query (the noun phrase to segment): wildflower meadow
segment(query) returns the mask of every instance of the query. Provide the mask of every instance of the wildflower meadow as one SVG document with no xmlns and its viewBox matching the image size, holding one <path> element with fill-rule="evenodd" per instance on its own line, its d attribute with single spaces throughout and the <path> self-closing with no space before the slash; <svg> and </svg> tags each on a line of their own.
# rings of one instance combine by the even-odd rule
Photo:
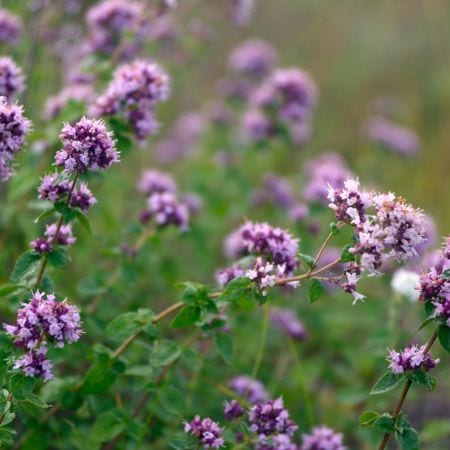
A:
<svg viewBox="0 0 450 450">
<path fill-rule="evenodd" d="M 2 0 L 0 12 L 0 448 L 32 450 L 197 450 L 201 449 L 270 450 L 445 450 L 450 448 L 450 201 L 450 133 L 450 8 L 446 1 L 392 2 L 301 0 Z"/>
</svg>

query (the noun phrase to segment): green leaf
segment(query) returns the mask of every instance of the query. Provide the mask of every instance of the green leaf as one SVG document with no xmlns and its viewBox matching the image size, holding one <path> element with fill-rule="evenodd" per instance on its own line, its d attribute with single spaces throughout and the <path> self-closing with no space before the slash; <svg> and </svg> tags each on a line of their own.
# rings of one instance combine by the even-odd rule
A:
<svg viewBox="0 0 450 450">
<path fill-rule="evenodd" d="M 108 411 L 100 414 L 92 427 L 90 434 L 91 439 L 97 442 L 104 442 L 108 441 L 112 439 L 124 431 L 125 427 L 125 423 L 123 418 L 121 414 L 117 411 Z"/>
<path fill-rule="evenodd" d="M 83 381 L 82 392 L 88 394 L 100 394 L 108 391 L 117 378 L 117 375 L 123 371 L 123 366 L 110 358 L 106 355 L 99 355 L 99 359 L 93 363 L 87 372 Z"/>
<path fill-rule="evenodd" d="M 178 415 L 183 414 L 186 409 L 186 396 L 184 392 L 180 389 L 172 385 L 168 385 L 160 394 L 160 399 L 162 404 L 166 410 L 173 414 Z"/>
<path fill-rule="evenodd" d="M 200 319 L 201 315 L 201 311 L 200 307 L 188 306 L 184 306 L 181 310 L 172 321 L 170 324 L 170 328 L 181 328 L 189 326 L 194 324 Z"/>
<path fill-rule="evenodd" d="M 252 288 L 252 283 L 250 279 L 246 278 L 236 278 L 229 282 L 224 289 L 220 296 L 220 300 L 231 302 L 237 301 L 248 296 Z"/>
<path fill-rule="evenodd" d="M 24 253 L 17 259 L 14 267 L 10 277 L 10 282 L 16 283 L 20 281 L 26 277 L 30 275 L 37 269 L 39 260 L 41 256 L 38 254 L 30 251 Z"/>
<path fill-rule="evenodd" d="M 395 429 L 395 422 L 391 415 L 389 414 L 385 413 L 380 416 L 373 422 L 373 426 L 381 430 L 386 433 L 392 433 Z"/>
<path fill-rule="evenodd" d="M 197 448 L 198 448 L 198 440 L 196 439 L 192 436 L 186 436 L 186 437 L 178 439 L 171 440 L 169 443 L 170 447 L 176 450 L 193 450 Z"/>
<path fill-rule="evenodd" d="M 396 438 L 398 443 L 401 450 L 420 450 L 420 443 L 418 433 L 412 427 L 407 427 L 402 430 L 402 432 L 398 431 L 396 433 Z"/>
<path fill-rule="evenodd" d="M 3 444 L 11 446 L 14 444 L 14 440 L 12 436 L 16 434 L 17 433 L 13 430 L 9 428 L 0 427 L 0 444 Z"/>
<path fill-rule="evenodd" d="M 92 229 L 89 221 L 85 214 L 78 210 L 76 210 L 76 217 L 85 230 L 91 235 L 93 234 L 92 231 Z"/>
<path fill-rule="evenodd" d="M 438 337 L 441 344 L 447 352 L 450 352 L 450 329 L 449 327 L 445 325 L 441 325 L 438 330 Z"/>
<path fill-rule="evenodd" d="M 150 362 L 152 366 L 159 367 L 166 366 L 171 364 L 181 355 L 181 351 L 179 346 L 176 342 L 168 340 L 161 340 L 154 344 L 150 358 Z"/>
<path fill-rule="evenodd" d="M 36 384 L 36 380 L 32 377 L 28 377 L 20 373 L 17 373 L 12 376 L 9 382 L 9 389 L 12 394 L 16 400 L 21 401 L 25 401 L 27 397 L 32 391 Z"/>
<path fill-rule="evenodd" d="M 334 222 L 330 224 L 330 230 L 333 236 L 334 236 L 340 233 L 341 232 L 341 228 L 335 223 Z"/>
<path fill-rule="evenodd" d="M 310 303 L 313 303 L 319 300 L 325 290 L 321 282 L 315 279 L 311 279 L 309 283 L 308 290 L 309 299 Z"/>
<path fill-rule="evenodd" d="M 395 374 L 391 371 L 387 371 L 375 384 L 371 390 L 370 395 L 376 395 L 384 393 L 394 389 L 404 380 L 404 376 L 399 374 Z"/>
<path fill-rule="evenodd" d="M 227 364 L 231 364 L 233 360 L 233 342 L 231 337 L 228 333 L 218 332 L 214 336 L 214 341 L 215 347 L 223 360 Z"/>
<path fill-rule="evenodd" d="M 347 244 L 344 248 L 341 254 L 341 257 L 340 261 L 341 263 L 345 263 L 355 261 L 355 255 L 349 251 L 355 245 L 351 244 Z"/>
<path fill-rule="evenodd" d="M 0 297 L 4 297 L 17 291 L 24 288 L 22 286 L 18 284 L 5 284 L 1 286 L 0 287 Z"/>
<path fill-rule="evenodd" d="M 9 387 L 12 394 L 17 401 L 22 402 L 27 402 L 41 408 L 45 408 L 49 406 L 46 402 L 36 395 L 31 392 L 36 384 L 36 380 L 31 377 L 28 377 L 19 373 L 12 376 L 9 383 Z"/>
<path fill-rule="evenodd" d="M 311 269 L 314 267 L 314 263 L 315 259 L 310 255 L 305 254 L 303 253 L 299 253 L 298 255 L 307 266 L 307 267 Z"/>
<path fill-rule="evenodd" d="M 106 337 L 122 340 L 130 336 L 138 331 L 142 326 L 139 320 L 137 312 L 127 312 L 117 317 L 111 322 L 110 322 L 106 328 Z"/>
<path fill-rule="evenodd" d="M 360 426 L 364 427 L 371 426 L 373 423 L 380 415 L 378 412 L 374 411 L 366 411 L 361 414 L 359 418 L 359 422 Z"/>
<path fill-rule="evenodd" d="M 424 386 L 429 390 L 431 391 L 435 389 L 436 385 L 436 380 L 429 372 L 422 370 L 415 370 L 408 376 L 413 382 L 419 385 Z"/>
<path fill-rule="evenodd" d="M 445 280 L 450 280 L 450 269 L 448 269 L 444 271 L 440 276 L 440 278 L 447 279 Z"/>
<path fill-rule="evenodd" d="M 61 247 L 57 247 L 57 248 L 50 252 L 47 257 L 49 264 L 53 266 L 54 267 L 63 269 L 67 267 L 68 262 L 72 261 L 71 260 L 70 256 L 65 248 Z"/>
<path fill-rule="evenodd" d="M 436 318 L 433 314 L 433 316 L 429 317 L 422 322 L 419 326 L 416 331 L 417 332 L 427 327 L 428 325 L 436 320 Z"/>
<path fill-rule="evenodd" d="M 55 210 L 61 214 L 64 220 L 64 222 L 72 222 L 77 216 L 77 210 L 70 207 L 64 202 L 57 202 L 59 203 L 55 203 Z"/>
<path fill-rule="evenodd" d="M 51 208 L 44 211 L 34 220 L 34 223 L 37 223 L 53 215 L 55 211 L 54 207 L 51 207 Z"/>
</svg>

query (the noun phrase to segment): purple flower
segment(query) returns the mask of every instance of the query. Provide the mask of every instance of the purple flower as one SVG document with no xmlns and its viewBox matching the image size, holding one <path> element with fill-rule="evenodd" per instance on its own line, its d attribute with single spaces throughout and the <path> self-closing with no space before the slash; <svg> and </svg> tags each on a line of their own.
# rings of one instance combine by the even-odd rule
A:
<svg viewBox="0 0 450 450">
<path fill-rule="evenodd" d="M 136 40 L 145 23 L 143 20 L 144 14 L 144 5 L 140 2 L 125 0 L 104 0 L 92 7 L 87 14 L 87 22 L 89 30 L 88 46 L 91 51 L 107 54 L 111 54 L 122 41 L 125 33 L 131 33 Z M 137 42 L 127 45 L 123 52 L 129 56 L 135 53 L 138 47 Z"/>
<path fill-rule="evenodd" d="M 277 54 L 273 46 L 263 40 L 255 39 L 250 39 L 237 46 L 231 53 L 228 62 L 228 64 L 233 71 L 248 77 L 257 79 L 268 75 L 275 65 L 277 58 Z"/>
<path fill-rule="evenodd" d="M 269 397 L 263 385 L 260 381 L 253 379 L 244 375 L 243 375 L 232 378 L 229 382 L 228 385 L 237 395 L 246 399 L 249 403 L 254 404 L 267 401 Z"/>
<path fill-rule="evenodd" d="M 277 280 L 285 276 L 284 269 L 285 271 L 285 266 L 281 266 L 279 265 L 275 267 L 274 264 L 270 263 L 266 261 L 261 257 L 257 257 L 255 263 L 252 268 L 245 271 L 245 276 L 252 281 L 263 296 L 267 296 L 267 288 L 275 285 Z"/>
<path fill-rule="evenodd" d="M 30 247 L 36 252 L 40 254 L 47 253 L 49 253 L 53 248 L 52 242 L 49 240 L 45 238 L 40 237 L 30 242 Z"/>
<path fill-rule="evenodd" d="M 120 66 L 115 72 L 113 78 L 106 91 L 91 108 L 91 112 L 94 116 L 107 115 L 114 115 L 122 112 L 132 127 L 138 139 L 142 140 L 157 130 L 158 126 L 154 116 L 154 110 L 157 105 L 168 99 L 170 91 L 169 77 L 159 65 L 150 61 L 137 60 L 132 63 Z"/>
<path fill-rule="evenodd" d="M 343 436 L 341 433 L 337 433 L 329 427 L 323 426 L 313 427 L 311 434 L 302 434 L 302 444 L 299 450 L 346 450 L 346 448 L 343 444 Z"/>
<path fill-rule="evenodd" d="M 290 68 L 277 70 L 253 93 L 251 101 L 257 107 L 268 111 L 275 110 L 281 122 L 301 122 L 310 116 L 311 112 L 317 101 L 317 89 L 311 77 L 305 72 L 297 68 Z"/>
<path fill-rule="evenodd" d="M 22 149 L 25 139 L 31 128 L 31 122 L 23 116 L 23 107 L 15 104 L 9 104 L 5 101 L 4 97 L 0 97 L 0 178 L 4 181 L 14 174 L 11 166 L 13 158 Z"/>
<path fill-rule="evenodd" d="M 273 124 L 269 118 L 259 109 L 255 108 L 251 108 L 244 113 L 242 120 L 242 127 L 244 136 L 251 142 L 261 142 L 265 140 L 275 133 Z"/>
<path fill-rule="evenodd" d="M 339 189 L 344 187 L 344 182 L 353 175 L 339 154 L 332 152 L 328 152 L 322 154 L 306 163 L 304 172 L 308 179 L 308 181 L 303 191 L 304 198 L 309 201 L 316 201 L 328 205 L 327 193 L 328 195 L 328 185 L 330 185 L 335 189 Z"/>
<path fill-rule="evenodd" d="M 0 9 L 0 43 L 15 45 L 20 39 L 22 31 L 23 25 L 19 17 L 15 15 L 4 9 Z"/>
<path fill-rule="evenodd" d="M 53 223 L 46 226 L 45 235 L 49 242 L 53 243 L 57 232 L 58 231 L 58 235 L 57 239 L 55 243 L 62 246 L 70 246 L 75 243 L 76 239 L 73 235 L 71 223 L 60 226 L 59 231 L 57 223 Z"/>
<path fill-rule="evenodd" d="M 294 340 L 302 340 L 306 338 L 307 334 L 304 325 L 298 320 L 296 316 L 292 311 L 288 309 L 278 308 L 272 308 L 270 312 L 270 316 L 271 322 L 282 330 L 287 334 Z"/>
<path fill-rule="evenodd" d="M 33 377 L 42 377 L 45 382 L 53 378 L 52 370 L 53 366 L 52 362 L 46 358 L 47 349 L 45 345 L 43 345 L 39 348 L 30 350 L 22 357 L 16 360 L 13 369 L 21 369 L 26 376 Z"/>
<path fill-rule="evenodd" d="M 215 422 L 212 419 L 208 418 L 201 419 L 197 414 L 192 421 L 184 423 L 184 431 L 198 438 L 201 444 L 206 448 L 214 448 L 216 449 L 222 447 L 224 444 L 224 440 L 222 437 L 222 433 L 223 429 Z"/>
<path fill-rule="evenodd" d="M 89 169 L 102 170 L 106 169 L 114 163 L 119 162 L 119 156 L 112 136 L 112 132 L 107 131 L 106 127 L 103 121 L 99 120 L 94 120 L 83 117 L 75 125 L 65 124 L 60 134 L 60 138 L 63 144 L 63 149 L 57 152 L 55 158 L 56 165 L 64 168 L 67 173 L 85 172 Z"/>
<path fill-rule="evenodd" d="M 231 4 L 232 9 L 231 11 L 233 20 L 235 24 L 239 26 L 248 25 L 252 17 L 255 8 L 255 4 L 256 0 L 228 0 Z"/>
<path fill-rule="evenodd" d="M 288 411 L 285 409 L 282 398 L 279 398 L 275 400 L 270 400 L 265 403 L 259 403 L 253 406 L 249 411 L 250 431 L 260 436 L 270 436 L 274 434 L 285 434 L 292 437 L 298 427 L 290 420 Z"/>
<path fill-rule="evenodd" d="M 240 267 L 236 265 L 237 266 L 232 266 L 228 268 L 218 270 L 216 274 L 216 279 L 219 284 L 221 287 L 225 287 L 229 282 L 237 278 L 241 278 L 245 276 L 245 271 Z"/>
<path fill-rule="evenodd" d="M 176 183 L 172 177 L 166 173 L 155 170 L 147 170 L 142 173 L 140 178 L 138 182 L 138 190 L 142 193 L 149 196 L 155 193 L 162 193 L 164 192 L 175 193 L 177 189 Z"/>
<path fill-rule="evenodd" d="M 97 202 L 96 198 L 95 198 L 90 190 L 85 183 L 80 183 L 79 187 L 74 189 L 71 195 L 70 200 L 70 207 L 74 208 L 78 208 L 82 211 L 86 213 L 90 208 L 93 205 Z"/>
<path fill-rule="evenodd" d="M 439 359 L 433 360 L 431 357 L 429 351 L 425 356 L 424 352 L 427 346 L 412 345 L 399 352 L 392 350 L 389 351 L 388 361 L 390 362 L 389 369 L 396 374 L 402 374 L 406 371 L 412 371 L 422 369 L 428 370 L 434 368 L 439 363 Z"/>
<path fill-rule="evenodd" d="M 185 204 L 188 209 L 190 214 L 194 215 L 199 213 L 202 210 L 203 206 L 203 202 L 201 197 L 195 193 L 190 192 L 183 195 L 182 198 L 183 203 Z"/>
<path fill-rule="evenodd" d="M 229 421 L 232 421 L 244 415 L 244 410 L 237 400 L 233 400 L 230 402 L 225 402 L 224 405 L 224 414 L 225 418 Z"/>
<path fill-rule="evenodd" d="M 266 200 L 270 201 L 281 208 L 289 208 L 293 206 L 295 202 L 295 199 L 289 181 L 274 174 L 268 174 L 264 176 L 262 189 L 256 191 L 256 195 L 252 197 L 257 199 L 257 204 L 263 203 Z"/>
<path fill-rule="evenodd" d="M 400 126 L 382 117 L 372 117 L 366 125 L 366 131 L 368 136 L 371 140 L 380 144 L 390 150 L 405 156 L 411 156 L 418 153 L 421 145 L 418 136 L 411 130 Z"/>
<path fill-rule="evenodd" d="M 289 213 L 289 218 L 294 222 L 301 222 L 305 220 L 309 213 L 309 209 L 307 205 L 303 203 L 295 203 L 290 207 L 288 211 Z"/>
<path fill-rule="evenodd" d="M 70 183 L 60 174 L 55 172 L 55 173 L 49 175 L 45 175 L 40 186 L 38 189 L 39 199 L 44 200 L 48 200 L 51 202 L 55 203 L 61 200 L 70 190 Z"/>
<path fill-rule="evenodd" d="M 431 267 L 428 273 L 421 275 L 420 280 L 420 301 L 429 302 L 434 306 L 434 316 L 442 321 L 450 328 L 450 282 L 447 277 L 443 276 L 444 272 L 450 269 L 450 239 L 448 236 L 445 241 L 443 249 L 438 258 L 435 256 L 435 266 Z"/>
<path fill-rule="evenodd" d="M 20 67 L 9 57 L 0 57 L 0 97 L 6 97 L 7 100 L 10 101 L 18 94 L 24 90 L 25 84 L 24 82 L 25 78 Z"/>
<path fill-rule="evenodd" d="M 56 347 L 63 347 L 65 343 L 71 344 L 79 339 L 82 333 L 81 326 L 80 317 L 78 308 L 66 302 L 57 302 L 54 295 L 36 291 L 29 303 L 22 303 L 22 308 L 18 310 L 16 325 L 4 325 L 6 332 L 14 338 L 14 344 L 25 349 L 35 349 L 40 346 L 42 342 L 48 339 L 55 343 Z"/>
<path fill-rule="evenodd" d="M 297 256 L 298 250 L 298 239 L 294 239 L 290 233 L 280 228 L 275 228 L 266 223 L 260 223 L 246 222 L 240 229 L 240 236 L 242 240 L 242 246 L 245 253 L 258 255 L 266 257 L 270 262 L 278 266 L 284 266 L 284 274 L 291 275 L 298 265 L 298 260 Z"/>
<path fill-rule="evenodd" d="M 362 269 L 376 275 L 378 270 L 383 263 L 390 260 L 396 260 L 403 262 L 417 255 L 416 247 L 425 242 L 426 228 L 426 219 L 422 212 L 405 203 L 403 199 L 397 199 L 391 194 L 377 194 L 372 197 L 377 214 L 369 220 L 361 222 L 357 230 L 357 244 L 349 251 L 359 256 Z"/>
<path fill-rule="evenodd" d="M 141 215 L 141 221 L 146 222 L 153 219 L 158 227 L 162 228 L 170 225 L 174 225 L 184 232 L 188 228 L 189 212 L 186 206 L 178 201 L 176 197 L 171 192 L 164 192 L 162 193 L 155 193 L 149 197 L 146 210 Z"/>
<path fill-rule="evenodd" d="M 345 222 L 354 225 L 359 226 L 367 220 L 366 210 L 372 205 L 371 194 L 360 190 L 358 179 L 347 179 L 344 183 L 344 187 L 335 189 L 332 185 L 328 185 L 328 198 L 330 202 L 329 207 L 335 211 L 336 219 L 340 222 Z"/>
<path fill-rule="evenodd" d="M 261 436 L 255 446 L 255 450 L 298 450 L 297 444 L 293 443 L 290 436 L 286 434 L 279 434 L 269 437 Z"/>
</svg>

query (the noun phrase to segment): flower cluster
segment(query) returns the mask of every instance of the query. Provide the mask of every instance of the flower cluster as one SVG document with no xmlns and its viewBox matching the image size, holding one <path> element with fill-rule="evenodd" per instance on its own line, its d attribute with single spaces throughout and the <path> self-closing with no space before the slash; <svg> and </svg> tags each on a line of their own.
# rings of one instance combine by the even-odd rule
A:
<svg viewBox="0 0 450 450">
<path fill-rule="evenodd" d="M 285 409 L 282 398 L 281 398 L 263 403 L 259 403 L 253 406 L 249 411 L 250 431 L 257 434 L 260 438 L 264 437 L 265 438 L 275 434 L 285 434 L 291 437 L 298 428 L 289 418 L 289 412 Z"/>
<path fill-rule="evenodd" d="M 339 154 L 332 152 L 326 152 L 311 160 L 306 163 L 304 172 L 308 180 L 303 190 L 303 195 L 305 199 L 311 202 L 318 202 L 328 205 L 328 196 L 327 186 L 330 185 L 335 189 L 343 188 L 345 182 L 348 178 L 352 177 L 352 173 L 345 162 Z"/>
<path fill-rule="evenodd" d="M 264 41 L 257 39 L 250 39 L 242 43 L 233 50 L 229 57 L 228 64 L 232 71 L 239 75 L 242 75 L 251 78 L 259 79 L 268 75 L 274 67 L 277 60 L 277 54 L 272 45 Z"/>
<path fill-rule="evenodd" d="M 278 279 L 284 276 L 284 266 L 279 265 L 275 267 L 272 263 L 266 261 L 261 257 L 257 257 L 253 267 L 245 272 L 245 276 L 253 282 L 261 293 L 263 296 L 267 295 L 267 288 L 275 285 L 277 280 Z"/>
<path fill-rule="evenodd" d="M 307 334 L 304 325 L 298 320 L 296 316 L 291 310 L 283 308 L 272 308 L 270 312 L 270 318 L 272 323 L 283 331 L 294 340 L 302 340 L 306 338 Z"/>
<path fill-rule="evenodd" d="M 346 450 L 346 448 L 343 444 L 343 437 L 341 433 L 337 433 L 329 427 L 323 426 L 318 426 L 313 428 L 311 434 L 302 434 L 302 444 L 299 450 Z"/>
<path fill-rule="evenodd" d="M 152 220 L 159 229 L 170 225 L 174 225 L 182 231 L 187 231 L 190 211 L 186 203 L 180 201 L 177 197 L 177 187 L 175 181 L 168 174 L 155 170 L 148 170 L 143 172 L 137 186 L 139 191 L 147 196 L 147 206 L 140 214 L 140 221 L 145 224 Z"/>
<path fill-rule="evenodd" d="M 389 351 L 388 361 L 390 362 L 389 369 L 396 374 L 403 374 L 404 372 L 418 370 L 420 369 L 429 370 L 435 367 L 439 363 L 439 359 L 432 359 L 429 352 L 425 354 L 426 346 L 410 345 L 400 352 L 396 352 L 394 349 Z"/>
<path fill-rule="evenodd" d="M 63 347 L 65 343 L 70 344 L 77 341 L 82 334 L 79 309 L 65 301 L 61 302 L 56 301 L 55 296 L 36 291 L 28 303 L 24 303 L 17 315 L 17 321 L 15 325 L 4 325 L 5 330 L 14 340 L 14 344 L 27 352 L 25 356 L 15 362 L 15 368 L 21 368 L 26 376 L 42 376 L 46 380 L 52 378 L 51 364 L 45 357 L 48 342 L 54 343 L 55 347 Z"/>
<path fill-rule="evenodd" d="M 246 399 L 249 403 L 254 404 L 261 402 L 266 402 L 269 398 L 268 394 L 265 389 L 263 385 L 260 381 L 250 378 L 244 375 L 240 375 L 231 379 L 228 384 L 231 390 L 233 390 L 237 395 Z"/>
<path fill-rule="evenodd" d="M 267 202 L 271 202 L 284 209 L 290 209 L 295 203 L 295 199 L 292 190 L 292 188 L 288 180 L 271 173 L 267 174 L 263 179 L 262 187 L 255 191 L 252 196 L 253 204 L 260 205 Z"/>
<path fill-rule="evenodd" d="M 366 125 L 366 131 L 369 138 L 373 141 L 392 151 L 405 156 L 410 156 L 418 153 L 421 145 L 418 136 L 411 130 L 400 126 L 382 117 L 373 117 Z"/>
<path fill-rule="evenodd" d="M 296 68 L 278 69 L 263 82 L 252 94 L 250 100 L 251 107 L 244 116 L 243 125 L 245 135 L 252 141 L 260 141 L 272 136 L 288 134 L 294 143 L 301 144 L 306 140 L 309 134 L 309 128 L 308 121 L 317 100 L 317 89 L 311 77 L 305 72 Z"/>
<path fill-rule="evenodd" d="M 232 18 L 235 24 L 240 26 L 247 25 L 250 21 L 252 17 L 255 7 L 255 0 L 229 0 L 231 4 L 231 8 Z"/>
<path fill-rule="evenodd" d="M 275 228 L 266 223 L 260 223 L 246 222 L 240 229 L 240 234 L 242 249 L 244 254 L 252 254 L 264 256 L 272 263 L 277 265 L 284 266 L 284 270 L 287 275 L 291 275 L 298 265 L 298 239 L 293 238 L 291 234 L 285 230 L 275 227 Z"/>
<path fill-rule="evenodd" d="M 12 168 L 12 161 L 15 155 L 22 149 L 25 139 L 31 128 L 31 123 L 23 114 L 23 107 L 18 105 L 7 103 L 4 97 L 0 97 L 0 180 L 6 180 L 15 173 Z"/>
<path fill-rule="evenodd" d="M 235 258 L 250 255 L 257 256 L 250 267 L 248 262 L 236 264 L 229 268 L 218 271 L 217 278 L 220 284 L 225 285 L 233 279 L 242 275 L 242 270 L 245 276 L 253 281 L 263 295 L 266 295 L 266 288 L 275 285 L 277 280 L 291 275 L 298 265 L 298 240 L 293 238 L 288 232 L 280 228 L 275 228 L 266 223 L 260 223 L 246 222 L 240 229 L 230 235 L 226 240 L 226 253 L 231 257 Z"/>
<path fill-rule="evenodd" d="M 335 210 L 337 221 L 353 225 L 355 229 L 356 243 L 349 251 L 356 257 L 356 263 L 350 264 L 346 272 L 347 280 L 343 285 L 344 290 L 353 294 L 357 301 L 364 297 L 356 291 L 356 284 L 361 274 L 366 272 L 370 275 L 378 275 L 381 267 L 388 262 L 395 260 L 403 262 L 418 255 L 417 248 L 425 241 L 427 230 L 427 224 L 426 217 L 423 212 L 406 203 L 403 199 L 391 193 L 381 194 L 360 190 L 358 180 L 348 179 L 344 184 L 343 188 L 336 189 L 330 186 L 328 197 L 330 201 L 330 208 Z"/>
<path fill-rule="evenodd" d="M 11 45 L 15 45 L 20 39 L 22 31 L 23 25 L 20 18 L 6 10 L 0 8 L 0 43 L 3 43 Z"/>
<path fill-rule="evenodd" d="M 434 316 L 450 327 L 450 278 L 447 273 L 450 269 L 450 237 L 446 237 L 444 247 L 440 253 L 435 257 L 434 266 L 430 269 L 428 273 L 424 274 L 420 277 L 420 286 L 419 290 L 420 294 L 419 300 L 431 304 L 434 309 Z"/>
<path fill-rule="evenodd" d="M 216 449 L 222 447 L 224 444 L 224 440 L 222 434 L 223 429 L 215 422 L 212 419 L 208 418 L 201 419 L 197 414 L 192 421 L 184 423 L 184 431 L 198 438 L 200 443 L 206 448 L 214 448 Z"/>
<path fill-rule="evenodd" d="M 225 418 L 229 421 L 232 421 L 244 415 L 245 411 L 239 403 L 238 401 L 233 399 L 231 402 L 225 402 L 224 405 L 224 414 Z"/>
<path fill-rule="evenodd" d="M 25 78 L 21 69 L 11 58 L 7 57 L 0 57 L 0 97 L 5 97 L 9 102 L 16 96 L 24 90 L 25 86 Z"/>
<path fill-rule="evenodd" d="M 112 54 L 119 45 L 123 45 L 122 41 L 126 33 L 131 34 L 133 39 L 122 51 L 128 57 L 134 54 L 139 47 L 138 42 L 138 38 L 144 27 L 145 23 L 143 19 L 144 13 L 144 8 L 142 3 L 136 1 L 118 0 L 104 0 L 89 9 L 86 17 L 88 28 L 88 35 L 87 46 L 90 51 L 102 53 L 108 55 Z"/>
<path fill-rule="evenodd" d="M 137 60 L 132 63 L 120 66 L 115 72 L 113 78 L 104 94 L 100 96 L 91 108 L 91 113 L 95 116 L 104 116 L 122 114 L 132 128 L 138 140 L 145 140 L 150 134 L 154 134 L 158 128 L 158 124 L 154 116 L 154 111 L 157 105 L 168 99 L 170 91 L 169 77 L 158 64 L 148 61 Z"/>
<path fill-rule="evenodd" d="M 94 120 L 84 117 L 73 125 L 69 124 L 65 124 L 60 134 L 60 138 L 63 144 L 63 149 L 58 151 L 55 156 L 55 164 L 63 168 L 66 173 L 81 173 L 85 172 L 89 169 L 100 170 L 104 170 L 110 167 L 114 163 L 119 162 L 119 155 L 115 147 L 114 141 L 112 137 L 112 133 L 107 130 L 105 124 L 100 120 Z"/>
<path fill-rule="evenodd" d="M 55 245 L 64 246 L 71 246 L 76 242 L 76 238 L 74 237 L 71 223 L 59 226 L 55 223 L 46 225 L 46 231 L 45 229 L 44 237 L 40 237 L 30 242 L 30 246 L 35 252 L 40 253 L 47 253 L 53 250 Z"/>
<path fill-rule="evenodd" d="M 142 173 L 137 185 L 138 191 L 144 194 L 149 196 L 156 193 L 162 193 L 164 192 L 175 193 L 177 189 L 176 183 L 171 176 L 165 173 L 155 170 L 147 170 Z"/>
</svg>

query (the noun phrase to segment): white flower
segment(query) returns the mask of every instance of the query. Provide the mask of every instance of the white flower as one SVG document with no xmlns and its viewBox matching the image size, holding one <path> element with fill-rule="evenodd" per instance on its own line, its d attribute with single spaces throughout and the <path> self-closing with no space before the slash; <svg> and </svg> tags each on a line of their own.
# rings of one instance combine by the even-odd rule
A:
<svg viewBox="0 0 450 450">
<path fill-rule="evenodd" d="M 417 288 L 420 286 L 420 275 L 417 273 L 409 270 L 403 269 L 398 269 L 394 274 L 391 281 L 391 286 L 394 291 L 399 294 L 407 298 L 411 301 L 417 301 L 419 297 L 419 292 Z"/>
</svg>

